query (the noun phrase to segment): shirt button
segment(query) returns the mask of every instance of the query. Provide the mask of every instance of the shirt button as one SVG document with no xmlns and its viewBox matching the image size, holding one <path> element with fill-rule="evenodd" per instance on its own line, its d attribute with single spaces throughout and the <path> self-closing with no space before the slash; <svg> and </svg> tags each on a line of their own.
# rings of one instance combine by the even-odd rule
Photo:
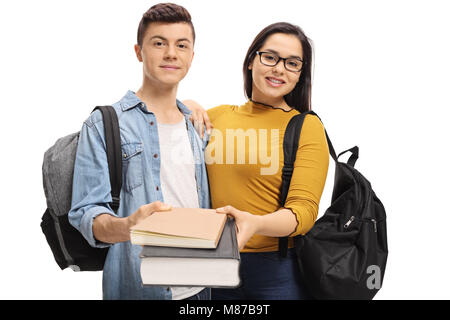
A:
<svg viewBox="0 0 450 320">
<path fill-rule="evenodd" d="M 157 186 L 156 185 L 156 190 L 159 191 L 159 187 Z"/>
<path fill-rule="evenodd" d="M 126 152 L 125 154 L 124 152 L 123 157 L 126 158 L 127 156 Z"/>
<path fill-rule="evenodd" d="M 170 291 L 170 288 L 166 288 L 166 291 Z"/>
<path fill-rule="evenodd" d="M 154 154 L 154 158 L 157 158 L 159 156 L 156 154 Z"/>
<path fill-rule="evenodd" d="M 153 127 L 154 123 L 153 120 L 152 122 L 151 120 L 150 125 L 152 125 Z"/>
</svg>

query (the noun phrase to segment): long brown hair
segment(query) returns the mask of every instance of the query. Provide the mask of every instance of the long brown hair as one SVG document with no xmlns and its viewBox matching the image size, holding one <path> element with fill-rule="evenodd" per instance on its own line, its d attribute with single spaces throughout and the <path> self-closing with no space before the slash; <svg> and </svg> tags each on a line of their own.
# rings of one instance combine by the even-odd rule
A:
<svg viewBox="0 0 450 320">
<path fill-rule="evenodd" d="M 312 48 L 311 41 L 304 33 L 300 27 L 286 22 L 279 22 L 270 25 L 265 28 L 258 34 L 249 48 L 244 61 L 243 67 L 244 87 L 244 91 L 247 98 L 251 100 L 252 94 L 252 88 L 253 82 L 252 75 L 252 71 L 248 69 L 249 65 L 254 59 L 256 55 L 256 51 L 260 50 L 269 36 L 276 33 L 292 34 L 298 37 L 303 49 L 303 66 L 299 81 L 291 92 L 283 97 L 287 104 L 291 107 L 301 112 L 305 112 L 311 110 L 311 89 L 312 57 L 313 53 Z"/>
</svg>

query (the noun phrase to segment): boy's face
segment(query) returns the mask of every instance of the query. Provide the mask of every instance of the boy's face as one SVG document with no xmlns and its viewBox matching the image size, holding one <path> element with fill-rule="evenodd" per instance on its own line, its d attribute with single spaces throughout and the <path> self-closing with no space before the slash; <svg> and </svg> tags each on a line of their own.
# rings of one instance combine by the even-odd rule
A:
<svg viewBox="0 0 450 320">
<path fill-rule="evenodd" d="M 143 63 L 144 76 L 153 83 L 157 85 L 166 85 L 173 86 L 178 84 L 186 75 L 191 65 L 194 56 L 193 47 L 193 37 L 192 30 L 189 24 L 185 23 L 169 23 L 151 22 L 148 27 L 143 38 L 142 44 L 142 48 L 135 44 L 135 49 L 138 60 Z"/>
</svg>

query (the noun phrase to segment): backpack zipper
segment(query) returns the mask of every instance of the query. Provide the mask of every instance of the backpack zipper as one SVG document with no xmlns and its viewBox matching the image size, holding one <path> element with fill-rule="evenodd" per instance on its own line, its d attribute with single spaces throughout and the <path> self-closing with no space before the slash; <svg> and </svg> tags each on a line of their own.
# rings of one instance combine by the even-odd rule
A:
<svg viewBox="0 0 450 320">
<path fill-rule="evenodd" d="M 355 216 L 351 216 L 349 220 L 345 223 L 344 227 L 346 230 L 355 219 Z M 362 219 L 366 221 L 371 221 L 373 224 L 374 228 L 374 232 L 377 232 L 377 221 L 374 219 Z"/>
<path fill-rule="evenodd" d="M 353 221 L 354 221 L 355 217 L 356 216 L 351 216 L 349 221 L 344 225 L 344 228 L 348 228 Z"/>
<path fill-rule="evenodd" d="M 375 219 L 371 219 L 372 223 L 373 221 L 374 227 L 374 232 L 377 232 L 377 221 Z"/>
</svg>

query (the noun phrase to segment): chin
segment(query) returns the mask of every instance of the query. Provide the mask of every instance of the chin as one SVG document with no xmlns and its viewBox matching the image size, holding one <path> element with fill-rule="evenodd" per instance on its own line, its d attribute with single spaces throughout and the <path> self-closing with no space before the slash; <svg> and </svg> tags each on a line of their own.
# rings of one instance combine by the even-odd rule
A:
<svg viewBox="0 0 450 320">
<path fill-rule="evenodd" d="M 283 91 L 271 88 L 267 88 L 269 89 L 264 90 L 261 92 L 263 95 L 264 96 L 271 99 L 272 100 L 276 100 L 284 98 L 285 95 L 289 93 L 290 92 L 286 92 L 286 94 L 283 89 Z"/>
<path fill-rule="evenodd" d="M 159 82 L 165 85 L 173 86 L 178 85 L 178 83 L 184 78 L 176 77 L 161 77 L 157 80 L 159 80 Z"/>
<path fill-rule="evenodd" d="M 275 88 L 268 85 L 265 81 L 255 86 L 260 90 L 258 90 L 263 96 L 272 100 L 277 100 L 282 98 L 290 92 L 293 88 L 290 90 L 286 87 Z"/>
</svg>

